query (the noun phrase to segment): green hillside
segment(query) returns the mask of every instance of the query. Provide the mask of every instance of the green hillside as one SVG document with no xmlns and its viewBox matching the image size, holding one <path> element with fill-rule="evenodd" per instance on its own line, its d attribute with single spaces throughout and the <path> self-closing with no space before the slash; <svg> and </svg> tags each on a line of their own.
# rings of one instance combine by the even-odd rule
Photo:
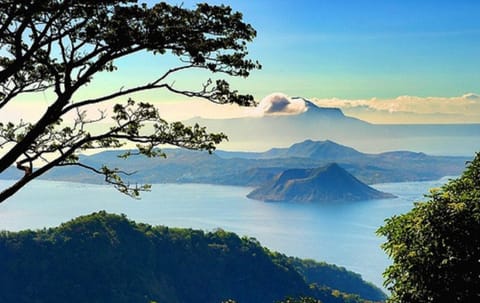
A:
<svg viewBox="0 0 480 303">
<path fill-rule="evenodd" d="M 328 264 L 307 262 L 287 257 L 264 248 L 254 239 L 244 238 L 222 230 L 206 233 L 202 231 L 187 229 L 179 229 L 135 223 L 122 216 L 100 212 L 78 218 L 54 228 L 36 231 L 2 232 L 0 236 L 0 302 L 51 302 L 159 302 L 212 303 L 233 300 L 239 303 L 267 303 L 282 300 L 289 296 L 293 297 L 308 296 L 320 299 L 323 303 L 366 302 L 361 297 L 371 300 L 382 300 L 386 297 L 379 289 L 364 281 L 356 274 Z"/>
</svg>

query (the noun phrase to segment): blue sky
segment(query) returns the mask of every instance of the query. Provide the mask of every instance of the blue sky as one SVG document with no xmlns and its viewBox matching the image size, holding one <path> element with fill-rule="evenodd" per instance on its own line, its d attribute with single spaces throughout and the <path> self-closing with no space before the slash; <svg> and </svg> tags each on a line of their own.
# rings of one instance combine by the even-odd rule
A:
<svg viewBox="0 0 480 303">
<path fill-rule="evenodd" d="M 235 82 L 261 96 L 280 89 L 288 95 L 300 95 L 308 97 L 371 98 L 391 98 L 403 95 L 452 97 L 479 91 L 480 77 L 480 24 L 477 16 L 480 11 L 480 1 L 466 1 L 344 0 L 326 1 L 322 0 L 272 1 L 268 0 L 250 1 L 209 1 L 209 3 L 225 3 L 242 12 L 245 19 L 257 29 L 258 37 L 250 46 L 252 57 L 260 60 L 264 67 L 262 71 L 252 74 L 252 81 Z M 196 1 L 182 1 L 186 7 L 192 6 Z"/>
</svg>

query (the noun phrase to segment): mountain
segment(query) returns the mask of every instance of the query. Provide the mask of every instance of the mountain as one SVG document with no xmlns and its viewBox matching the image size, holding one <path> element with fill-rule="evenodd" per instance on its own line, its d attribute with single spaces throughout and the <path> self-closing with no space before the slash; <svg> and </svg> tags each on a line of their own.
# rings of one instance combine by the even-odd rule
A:
<svg viewBox="0 0 480 303">
<path fill-rule="evenodd" d="M 435 180 L 442 177 L 458 175 L 462 172 L 466 161 L 471 160 L 471 157 L 456 157 L 434 156 L 408 151 L 399 151 L 376 154 L 367 154 L 329 140 L 321 141 L 306 140 L 284 148 L 275 148 L 262 152 L 237 152 L 217 151 L 211 155 L 205 152 L 193 151 L 181 149 L 163 149 L 168 158 L 148 158 L 140 156 L 133 156 L 127 160 L 117 157 L 123 151 L 105 151 L 91 156 L 81 155 L 80 160 L 85 164 L 98 168 L 105 164 L 111 167 L 116 167 L 127 172 L 137 172 L 126 178 L 133 183 L 198 183 L 228 185 L 249 186 L 257 187 L 269 181 L 278 174 L 288 169 L 307 169 L 324 166 L 333 162 L 337 163 L 351 174 L 363 182 L 369 184 L 393 182 Z M 104 182 L 103 178 L 79 167 L 58 167 L 43 175 L 42 179 L 92 183 L 100 183 Z M 12 168 L 0 175 L 1 179 L 16 179 L 22 176 L 18 169 Z"/>
<path fill-rule="evenodd" d="M 302 99 L 305 103 L 307 109 L 305 113 L 306 113 L 306 115 L 319 117 L 320 115 L 328 119 L 341 119 L 346 118 L 341 109 L 337 108 L 325 107 L 320 107 L 316 105 L 312 102 L 306 99 L 299 97 L 295 98 L 292 99 Z M 354 119 L 356 118 L 352 118 L 350 119 Z"/>
<path fill-rule="evenodd" d="M 338 144 L 330 140 L 320 141 L 306 140 L 302 142 L 294 144 L 287 149 L 281 149 L 276 151 L 277 157 L 300 157 L 316 159 L 330 159 L 334 158 L 338 159 L 347 158 L 353 158 L 361 156 L 363 154 L 352 148 Z M 271 150 L 266 152 L 267 155 L 274 152 Z"/>
<path fill-rule="evenodd" d="M 333 163 L 326 166 L 314 169 L 290 169 L 283 172 L 276 177 L 270 182 L 254 190 L 246 196 L 249 198 L 263 201 L 274 202 L 282 201 L 303 202 L 323 202 L 346 201 L 356 201 L 376 199 L 391 198 L 395 196 L 378 191 L 358 180 L 342 168 L 337 163 Z"/>
<path fill-rule="evenodd" d="M 45 302 L 53 303 L 68 302 L 119 302 L 219 303 L 232 299 L 238 302 L 261 303 L 273 303 L 290 296 L 308 296 L 318 298 L 324 303 L 359 303 L 365 300 L 382 301 L 386 298 L 380 289 L 362 280 L 359 275 L 333 265 L 287 257 L 264 248 L 254 239 L 243 237 L 221 230 L 206 233 L 199 230 L 172 228 L 136 223 L 122 216 L 100 212 L 80 217 L 57 227 L 35 231 L 0 232 L 0 302 L 8 303 Z"/>
<path fill-rule="evenodd" d="M 456 155 L 469 156 L 478 151 L 480 139 L 480 124 L 450 124 L 434 125 L 430 124 L 400 125 L 372 124 L 346 115 L 338 108 L 327 108 L 319 107 L 310 101 L 302 98 L 295 98 L 304 100 L 307 110 L 298 114 L 267 115 L 259 117 L 248 117 L 228 119 L 214 119 L 194 118 L 184 122 L 188 124 L 198 123 L 213 132 L 222 132 L 228 135 L 230 141 L 222 145 L 222 149 L 250 151 L 258 151 L 265 150 L 273 146 L 289 146 L 294 143 L 309 139 L 317 141 L 329 140 L 342 143 L 370 153 L 378 153 L 383 151 L 402 150 L 410 150 L 439 155 Z"/>
<path fill-rule="evenodd" d="M 307 110 L 303 113 L 292 115 L 267 115 L 260 117 L 248 117 L 224 119 L 215 119 L 195 118 L 184 121 L 187 124 L 198 124 L 206 127 L 210 132 L 223 132 L 229 136 L 229 142 L 223 145 L 235 150 L 240 145 L 247 146 L 251 149 L 261 150 L 266 149 L 272 146 L 283 146 L 306 139 L 324 140 L 328 139 L 335 140 L 341 140 L 344 134 L 352 133 L 359 135 L 358 129 L 363 130 L 371 124 L 349 116 L 345 116 L 341 110 L 337 108 L 327 108 L 319 107 L 309 101 L 304 100 L 307 106 Z"/>
<path fill-rule="evenodd" d="M 226 158 L 238 158 L 259 159 L 282 158 L 294 157 L 316 159 L 316 160 L 327 159 L 335 159 L 337 160 L 347 158 L 356 158 L 362 156 L 364 154 L 352 148 L 334 142 L 329 140 L 321 141 L 316 141 L 308 139 L 304 141 L 294 144 L 287 148 L 272 148 L 265 152 L 242 152 L 217 151 L 216 153 L 219 157 Z"/>
</svg>

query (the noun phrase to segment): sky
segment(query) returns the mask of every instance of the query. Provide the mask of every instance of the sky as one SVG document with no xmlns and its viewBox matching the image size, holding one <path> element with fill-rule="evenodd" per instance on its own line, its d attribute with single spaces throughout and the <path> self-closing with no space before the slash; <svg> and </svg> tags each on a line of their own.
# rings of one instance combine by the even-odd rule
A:
<svg viewBox="0 0 480 303">
<path fill-rule="evenodd" d="M 291 97 L 299 96 L 310 100 L 320 106 L 341 108 L 346 114 L 374 123 L 480 123 L 480 24 L 477 17 L 480 12 L 480 0 L 440 0 L 276 0 L 243 1 L 239 0 L 207 1 L 212 4 L 226 4 L 243 13 L 245 20 L 257 30 L 257 38 L 249 44 L 250 58 L 260 61 L 263 67 L 246 79 L 228 79 L 239 92 L 252 94 L 259 103 L 275 92 Z M 153 80 L 178 62 L 166 57 L 141 54 L 118 60 L 119 71 L 96 76 L 93 82 L 78 95 L 77 99 L 97 96 Z M 250 115 L 259 112 L 233 106 L 218 106 L 161 91 L 150 91 L 132 97 L 157 104 L 166 118 L 171 120 L 186 119 L 195 116 L 222 118 Z M 211 74 L 187 73 L 172 79 L 179 87 L 197 89 Z M 167 2 L 189 8 L 194 7 L 196 0 L 174 0 Z M 51 97 L 47 91 L 34 99 L 42 99 L 39 106 L 47 104 Z M 30 109 L 29 114 L 40 113 L 29 104 L 22 104 Z M 25 115 L 26 111 L 16 111 Z"/>
<path fill-rule="evenodd" d="M 321 0 L 273 1 L 269 0 L 249 1 L 230 0 L 226 1 L 208 1 L 213 4 L 224 3 L 243 13 L 244 17 L 257 31 L 257 37 L 249 46 L 251 58 L 259 60 L 263 66 L 262 70 L 253 72 L 248 79 L 233 79 L 232 83 L 242 92 L 253 94 L 258 101 L 273 93 L 283 93 L 289 96 L 300 96 L 317 102 L 320 106 L 339 106 L 348 114 L 376 123 L 440 123 L 480 122 L 480 99 L 474 97 L 480 92 L 480 25 L 476 14 L 480 13 L 480 1 L 472 0 L 447 1 L 439 0 L 343 0 L 329 1 Z M 182 111 L 176 106 L 174 112 L 186 115 L 216 116 L 221 117 L 235 115 L 235 110 L 223 108 L 217 113 L 214 107 L 204 104 L 196 106 L 189 105 Z M 180 100 L 170 95 L 155 95 L 158 100 L 167 101 Z M 174 1 L 171 3 L 183 3 L 183 7 L 194 7 L 195 1 Z M 245 114 L 245 110 L 238 110 L 237 115 Z M 165 109 L 167 116 L 171 112 Z"/>
<path fill-rule="evenodd" d="M 301 1 L 254 1 L 229 1 L 231 5 L 244 13 L 245 19 L 257 29 L 258 37 L 251 46 L 252 55 L 259 58 L 265 69 L 254 76 L 260 80 L 254 90 L 265 95 L 273 90 L 281 88 L 288 95 L 302 95 L 306 97 L 371 98 L 392 98 L 404 95 L 453 97 L 479 90 L 480 76 L 479 68 L 480 28 L 476 15 L 480 10 L 480 1 L 447 1 L 371 0 Z"/>
</svg>

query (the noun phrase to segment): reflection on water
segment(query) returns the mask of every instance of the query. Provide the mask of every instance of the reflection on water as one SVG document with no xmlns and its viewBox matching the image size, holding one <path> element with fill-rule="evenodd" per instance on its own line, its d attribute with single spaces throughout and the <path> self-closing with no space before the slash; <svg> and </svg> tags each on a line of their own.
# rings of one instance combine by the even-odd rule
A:
<svg viewBox="0 0 480 303">
<path fill-rule="evenodd" d="M 288 255 L 314 259 L 340 265 L 359 273 L 367 280 L 381 286 L 383 280 L 381 274 L 390 261 L 379 247 L 383 240 L 374 235 L 376 230 L 390 216 L 408 211 L 415 201 L 421 200 L 431 187 L 437 187 L 446 182 L 447 178 L 434 182 L 416 182 L 381 184 L 375 186 L 377 189 L 394 194 L 399 198 L 350 203 L 320 204 L 266 203 L 247 199 L 245 196 L 252 188 L 190 184 L 183 185 L 167 184 L 154 185 L 152 192 L 143 194 L 142 199 L 137 201 L 124 196 L 107 186 L 61 182 L 35 181 L 9 200 L 0 205 L 0 230 L 36 229 L 54 226 L 78 216 L 101 210 L 116 213 L 123 213 L 133 220 L 158 225 L 213 230 L 218 227 L 257 239 L 265 246 Z M 0 185 L 3 189 L 9 181 L 0 180 Z"/>
</svg>

